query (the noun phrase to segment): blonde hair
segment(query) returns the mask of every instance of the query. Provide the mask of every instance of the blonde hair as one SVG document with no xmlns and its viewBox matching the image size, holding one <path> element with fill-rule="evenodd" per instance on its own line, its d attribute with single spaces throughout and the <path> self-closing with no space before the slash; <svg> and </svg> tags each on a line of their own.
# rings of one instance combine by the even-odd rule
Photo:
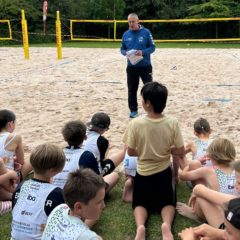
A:
<svg viewBox="0 0 240 240">
<path fill-rule="evenodd" d="M 214 140 L 213 140 L 211 144 L 209 146 L 207 151 L 210 158 L 214 160 L 220 164 L 226 164 L 226 165 L 235 160 L 236 155 L 236 151 L 234 146 L 232 142 L 230 140 L 223 138 L 219 138 Z"/>
<path fill-rule="evenodd" d="M 45 171 L 52 168 L 58 170 L 62 170 L 65 164 L 65 155 L 62 149 L 60 148 L 56 145 L 48 143 L 38 145 L 32 152 L 30 156 L 30 162 L 35 172 L 41 174 L 45 173 Z"/>
</svg>

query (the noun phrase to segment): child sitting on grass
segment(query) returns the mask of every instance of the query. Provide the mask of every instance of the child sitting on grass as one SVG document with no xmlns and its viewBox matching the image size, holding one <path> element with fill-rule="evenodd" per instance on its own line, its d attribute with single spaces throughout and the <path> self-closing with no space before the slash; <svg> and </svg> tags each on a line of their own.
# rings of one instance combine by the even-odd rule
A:
<svg viewBox="0 0 240 240">
<path fill-rule="evenodd" d="M 11 200 L 12 198 L 12 194 L 16 189 L 16 183 L 18 178 L 17 173 L 13 170 L 8 170 L 5 166 L 4 161 L 1 157 L 0 159 L 0 215 L 3 215 L 7 213 L 12 210 L 12 204 Z"/>
<path fill-rule="evenodd" d="M 171 154 L 178 155 L 177 162 L 182 169 L 186 164 L 184 157 L 184 145 L 182 136 L 178 121 L 174 118 L 167 116 L 163 113 L 167 103 L 168 91 L 165 86 L 157 82 L 151 82 L 145 84 L 141 90 L 142 100 L 142 105 L 147 114 L 141 117 L 137 117 L 130 122 L 123 136 L 123 142 L 128 146 L 127 151 L 129 155 L 138 157 L 137 171 L 134 182 L 132 206 L 136 225 L 137 226 L 135 240 L 146 240 L 146 229 L 145 225 L 150 213 L 155 212 L 161 214 L 163 223 L 162 230 L 163 239 L 167 239 L 167 235 L 172 236 L 171 228 L 175 213 L 176 195 L 171 165 Z M 167 231 L 164 230 L 166 225 Z"/>
<path fill-rule="evenodd" d="M 65 163 L 65 156 L 63 151 L 58 147 L 52 144 L 43 144 L 36 147 L 30 156 L 30 161 L 34 171 L 33 178 L 19 184 L 16 191 L 13 195 L 12 227 L 11 235 L 12 239 L 17 240 L 35 239 L 40 240 L 48 217 L 51 212 L 55 207 L 64 202 L 62 191 L 61 189 L 50 183 L 53 176 L 62 170 Z"/>
<path fill-rule="evenodd" d="M 108 193 L 117 183 L 119 178 L 118 173 L 114 172 L 106 176 L 102 174 L 101 170 L 96 159 L 94 155 L 91 151 L 85 150 L 82 144 L 86 136 L 86 127 L 84 123 L 78 120 L 74 121 L 70 121 L 66 123 L 62 130 L 62 133 L 65 141 L 67 142 L 68 146 L 64 148 L 64 152 L 66 157 L 66 162 L 63 171 L 59 173 L 53 177 L 53 184 L 63 189 L 63 188 L 68 177 L 68 174 L 80 168 L 90 168 L 98 174 L 102 175 L 107 185 L 106 190 Z"/>
<path fill-rule="evenodd" d="M 64 198 L 67 204 L 62 204 L 55 208 L 53 212 L 49 216 L 45 230 L 43 234 L 42 240 L 48 240 L 53 239 L 64 240 L 69 239 L 76 240 L 80 239 L 85 240 L 98 240 L 103 239 L 88 228 L 88 226 L 83 222 L 87 219 L 95 221 L 99 218 L 101 212 L 105 205 L 104 203 L 105 191 L 105 184 L 102 178 L 90 169 L 85 168 L 83 169 L 79 169 L 71 173 L 69 173 L 67 181 L 64 187 Z"/>
<path fill-rule="evenodd" d="M 232 162 L 235 161 L 236 153 L 235 147 L 232 142 L 227 139 L 223 138 L 214 139 L 207 149 L 208 158 L 211 159 L 212 166 L 206 167 L 202 167 L 202 164 L 198 161 L 191 161 L 188 166 L 184 168 L 180 175 L 180 179 L 184 181 L 192 181 L 193 185 L 199 184 L 203 184 L 214 190 L 219 191 L 224 193 L 233 194 L 234 190 L 235 178 L 235 173 L 232 168 Z"/>
<path fill-rule="evenodd" d="M 100 171 L 102 175 L 110 175 L 119 164 L 123 161 L 125 152 L 125 149 L 123 149 L 110 155 L 111 154 L 108 154 L 110 147 L 109 140 L 103 136 L 106 131 L 109 130 L 110 123 L 111 123 L 109 115 L 103 112 L 97 112 L 92 116 L 91 120 L 92 121 L 87 124 L 88 126 L 87 133 L 87 137 L 83 144 L 85 150 L 87 150 L 91 152 L 96 156 L 99 166 Z"/>
<path fill-rule="evenodd" d="M 24 160 L 24 153 L 22 143 L 22 136 L 14 132 L 16 125 L 16 115 L 12 111 L 5 109 L 2 110 L 0 110 L 0 157 L 4 159 L 6 168 L 11 170 L 15 170 L 17 164 L 17 170 L 21 169 L 20 170 L 19 172 L 21 176 L 21 178 L 25 178 L 27 175 L 32 169 L 30 164 L 28 161 Z"/>
<path fill-rule="evenodd" d="M 194 135 L 198 138 L 186 145 L 185 150 L 185 152 L 186 154 L 190 152 L 192 153 L 192 160 L 199 160 L 202 164 L 203 165 L 207 166 L 211 166 L 211 160 L 207 158 L 206 157 L 207 149 L 213 139 L 210 139 L 210 135 L 212 131 L 209 123 L 206 119 L 202 118 L 198 118 L 194 123 Z"/>
<path fill-rule="evenodd" d="M 197 240 L 201 239 L 216 240 L 239 240 L 240 238 L 240 198 L 236 198 L 229 201 L 228 201 L 226 209 L 224 212 L 224 224 L 225 228 L 224 229 L 220 229 L 209 226 L 211 225 L 203 224 L 197 227 L 184 229 L 178 234 L 181 240 Z M 169 238 L 168 240 L 174 240 L 170 238 Z"/>
<path fill-rule="evenodd" d="M 228 194 L 219 192 L 211 189 L 201 184 L 196 185 L 193 190 L 193 195 L 191 198 L 191 206 L 183 205 L 180 210 L 184 212 L 179 214 L 192 218 L 196 220 L 205 221 L 210 225 L 217 228 L 223 223 L 224 219 L 224 213 L 222 209 L 225 202 L 235 198 L 240 197 L 240 161 L 235 161 L 233 164 L 233 168 L 235 171 L 236 180 L 235 184 L 235 188 L 233 194 Z"/>
</svg>

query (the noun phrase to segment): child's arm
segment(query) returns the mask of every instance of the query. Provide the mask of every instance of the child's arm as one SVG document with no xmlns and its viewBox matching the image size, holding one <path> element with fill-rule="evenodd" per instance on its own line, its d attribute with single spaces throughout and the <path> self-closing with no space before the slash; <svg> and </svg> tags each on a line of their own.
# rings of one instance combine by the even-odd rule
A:
<svg viewBox="0 0 240 240">
<path fill-rule="evenodd" d="M 136 150 L 132 148 L 128 147 L 127 148 L 127 152 L 129 156 L 138 156 L 138 154 Z"/>
<path fill-rule="evenodd" d="M 192 142 L 188 143 L 185 147 L 185 154 L 189 154 L 187 153 L 192 152 L 193 154 L 194 148 L 194 142 Z"/>
<path fill-rule="evenodd" d="M 205 186 L 201 184 L 199 184 L 194 187 L 193 192 L 196 196 L 196 197 L 200 197 L 206 199 L 206 200 L 211 202 L 215 204 L 221 205 L 222 206 L 227 202 L 228 202 L 232 199 L 236 198 L 236 196 L 219 192 L 208 188 Z"/>
<path fill-rule="evenodd" d="M 198 168 L 194 170 L 189 170 L 189 165 L 185 167 L 179 175 L 180 175 L 180 179 L 186 181 L 193 181 L 202 179 L 205 181 L 209 174 L 212 174 L 212 170 L 210 168 L 202 167 Z"/>
<path fill-rule="evenodd" d="M 16 148 L 15 152 L 16 158 L 16 162 L 22 165 L 24 164 L 24 153 L 22 143 L 22 137 L 19 135 L 17 135 L 15 140 L 16 140 L 17 147 Z"/>
<path fill-rule="evenodd" d="M 185 149 L 184 147 L 178 148 L 172 147 L 171 149 L 171 153 L 173 156 L 173 161 L 174 161 L 178 162 L 175 164 L 174 162 L 174 165 L 180 166 L 181 169 L 184 169 L 187 165 L 187 161 L 185 157 Z"/>
<path fill-rule="evenodd" d="M 0 185 L 3 184 L 8 181 L 13 180 L 17 180 L 17 176 L 18 177 L 16 172 L 12 170 L 8 170 L 5 174 L 0 175 Z"/>
<path fill-rule="evenodd" d="M 226 240 L 225 236 L 225 232 L 224 230 L 215 228 L 207 224 L 203 224 L 199 226 L 194 228 L 193 231 L 194 231 L 194 235 L 200 239 L 220 240 Z"/>
</svg>

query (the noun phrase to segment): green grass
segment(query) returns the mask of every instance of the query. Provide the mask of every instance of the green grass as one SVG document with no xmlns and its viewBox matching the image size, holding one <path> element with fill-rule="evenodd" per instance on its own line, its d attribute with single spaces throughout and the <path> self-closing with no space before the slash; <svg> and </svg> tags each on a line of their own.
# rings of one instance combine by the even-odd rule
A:
<svg viewBox="0 0 240 240">
<path fill-rule="evenodd" d="M 119 240 L 130 240 L 134 239 L 136 229 L 132 212 L 131 204 L 127 204 L 122 202 L 121 198 L 125 177 L 121 176 L 119 184 L 112 191 L 109 198 L 106 202 L 106 207 L 103 211 L 100 218 L 99 223 L 93 229 L 106 240 L 112 240 L 110 239 Z M 147 240 L 161 240 L 161 215 L 157 214 L 150 215 L 147 227 Z M 183 229 L 190 226 L 197 226 L 196 222 L 192 221 L 177 214 L 174 223 L 173 230 L 175 237 L 173 238 L 178 240 L 177 233 Z M 187 202 L 190 194 L 190 191 L 183 182 L 177 186 L 178 201 Z"/>
<path fill-rule="evenodd" d="M 159 48 L 227 48 L 225 49 L 232 48 L 240 48 L 240 43 L 156 43 L 156 47 Z M 121 43 L 119 42 L 83 42 L 63 41 L 62 46 L 64 48 L 69 48 L 67 47 L 76 48 L 120 48 Z M 30 48 L 31 47 L 56 47 L 56 43 L 47 43 L 35 44 L 29 43 Z M 11 44 L 7 42 L 0 41 L 0 47 L 22 47 L 22 44 Z"/>
<path fill-rule="evenodd" d="M 121 174 L 120 181 L 116 187 L 112 191 L 110 195 L 106 201 L 106 207 L 103 211 L 101 215 L 100 219 L 96 226 L 94 226 L 93 230 L 103 237 L 104 240 L 130 240 L 134 239 L 135 233 L 135 225 L 131 207 L 131 204 L 127 204 L 122 202 L 121 198 L 125 177 Z M 155 214 L 150 216 L 147 228 L 147 240 L 161 240 L 161 218 L 159 214 Z M 4 216 L 0 216 L 0 221 L 1 225 L 0 230 L 0 240 L 10 239 L 11 214 L 10 213 Z M 181 230 L 190 226 L 196 226 L 196 223 L 181 216 L 176 213 L 173 229 L 175 235 L 174 239 L 178 239 L 176 234 Z M 180 183 L 177 188 L 178 201 L 186 202 L 189 196 L 190 191 L 184 183 Z"/>
</svg>

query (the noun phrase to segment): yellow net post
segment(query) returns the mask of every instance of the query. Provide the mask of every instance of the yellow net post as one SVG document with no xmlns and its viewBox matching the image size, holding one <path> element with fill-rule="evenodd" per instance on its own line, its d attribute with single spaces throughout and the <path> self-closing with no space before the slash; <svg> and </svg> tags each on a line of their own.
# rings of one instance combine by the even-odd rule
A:
<svg viewBox="0 0 240 240">
<path fill-rule="evenodd" d="M 24 10 L 21 10 L 22 22 L 21 20 L 22 25 L 22 29 L 23 43 L 24 51 L 25 59 L 29 59 L 29 50 L 28 35 L 27 20 L 26 22 Z"/>
<path fill-rule="evenodd" d="M 114 41 L 116 41 L 116 29 L 117 25 L 115 19 L 114 21 Z"/>
<path fill-rule="evenodd" d="M 57 52 L 57 56 L 59 60 L 62 59 L 62 47 L 61 32 L 61 28 L 60 15 L 58 10 L 56 13 L 57 14 L 56 27 L 56 36 Z"/>
</svg>

